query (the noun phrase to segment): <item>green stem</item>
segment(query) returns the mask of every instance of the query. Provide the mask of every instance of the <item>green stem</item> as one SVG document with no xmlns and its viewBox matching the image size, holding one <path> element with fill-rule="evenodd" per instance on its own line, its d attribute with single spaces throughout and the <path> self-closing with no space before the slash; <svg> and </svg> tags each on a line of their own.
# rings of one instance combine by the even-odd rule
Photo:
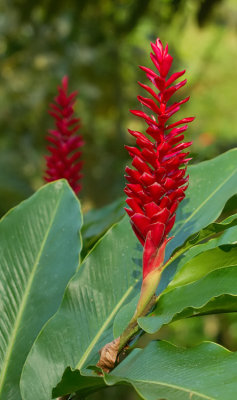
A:
<svg viewBox="0 0 237 400">
<path fill-rule="evenodd" d="M 175 253 L 173 257 L 170 257 L 168 261 L 160 268 L 153 271 L 144 279 L 142 284 L 141 293 L 137 306 L 136 310 L 133 316 L 128 325 L 121 335 L 118 353 L 120 353 L 126 345 L 141 329 L 137 322 L 138 318 L 146 315 L 149 311 L 157 302 L 160 296 L 155 297 L 155 292 L 159 283 L 161 276 L 162 272 L 176 259 L 182 254 L 188 250 L 192 245 L 182 248 Z M 201 239 L 195 243 L 197 244 Z"/>
<path fill-rule="evenodd" d="M 138 333 L 141 329 L 138 324 L 137 321 L 138 318 L 146 315 L 156 302 L 156 297 L 154 293 L 152 293 L 150 297 L 144 303 L 140 301 L 142 296 L 140 297 L 137 308 L 130 322 L 127 327 L 123 332 L 120 337 L 120 341 L 119 348 L 118 352 L 122 352 L 121 351 L 125 346 L 132 338 L 134 335 Z"/>
<path fill-rule="evenodd" d="M 100 359 L 97 366 L 107 373 L 113 369 L 115 365 L 117 358 L 118 354 L 122 352 L 123 349 L 126 345 L 131 339 L 140 329 L 137 321 L 139 317 L 146 315 L 156 302 L 156 297 L 155 293 L 159 282 L 161 277 L 162 269 L 158 268 L 152 271 L 143 279 L 140 297 L 134 314 L 128 325 L 121 335 L 116 339 L 111 342 L 106 344 L 100 351 Z"/>
<path fill-rule="evenodd" d="M 147 278 L 143 282 L 141 292 L 141 296 L 140 296 L 136 310 L 131 320 L 126 328 L 121 335 L 120 338 L 119 353 L 123 348 L 137 332 L 141 329 L 138 324 L 137 321 L 138 318 L 147 314 L 152 307 L 152 306 L 156 304 L 160 296 L 155 297 L 154 293 L 155 293 L 157 287 L 161 277 L 161 273 L 176 259 L 182 254 L 189 249 L 190 246 L 186 248 L 182 248 L 175 253 L 174 256 L 169 259 L 162 267 L 162 271 L 157 269 L 150 273 Z"/>
<path fill-rule="evenodd" d="M 133 318 L 132 318 L 129 324 L 125 330 L 123 332 L 120 337 L 120 343 L 118 352 L 122 352 L 121 351 L 133 336 L 138 332 L 140 328 L 138 325 L 137 321 Z"/>
</svg>

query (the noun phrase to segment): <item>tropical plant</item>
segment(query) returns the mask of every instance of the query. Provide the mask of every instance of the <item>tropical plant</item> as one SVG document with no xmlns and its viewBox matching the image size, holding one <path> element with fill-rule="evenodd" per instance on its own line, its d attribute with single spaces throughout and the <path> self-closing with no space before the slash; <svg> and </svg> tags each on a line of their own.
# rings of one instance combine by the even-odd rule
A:
<svg viewBox="0 0 237 400">
<path fill-rule="evenodd" d="M 127 216 L 121 217 L 121 202 L 108 208 L 92 212 L 81 233 L 82 215 L 79 200 L 66 180 L 57 180 L 47 184 L 31 197 L 13 209 L 0 222 L 1 267 L 0 272 L 1 315 L 0 328 L 0 400 L 47 400 L 55 398 L 79 400 L 100 389 L 113 385 L 131 385 L 141 397 L 148 400 L 205 399 L 233 400 L 237 391 L 236 369 L 237 365 L 237 354 L 211 342 L 188 348 L 181 348 L 160 340 L 152 341 L 144 348 L 139 348 L 140 336 L 159 332 L 160 328 L 174 321 L 218 313 L 237 312 L 237 249 L 236 245 L 237 229 L 236 199 L 237 173 L 236 163 L 237 149 L 231 150 L 211 160 L 187 167 L 186 175 L 187 154 L 182 151 L 191 144 L 183 142 L 183 133 L 190 118 L 165 124 L 186 99 L 168 106 L 169 98 L 184 82 L 169 86 L 182 74 L 174 73 L 167 78 L 172 59 L 158 39 L 152 46 L 154 53 L 151 57 L 158 72 L 142 67 L 155 87 L 155 91 L 146 85 L 140 85 L 151 94 L 154 100 L 139 96 L 139 101 L 154 112 L 156 116 L 134 111 L 148 123 L 146 134 L 131 131 L 140 148 L 128 147 L 134 169 L 127 167 Z M 80 257 L 82 243 L 89 239 L 94 246 L 84 249 L 83 261 Z M 105 232 L 107 226 L 117 219 L 122 219 Z"/>
</svg>

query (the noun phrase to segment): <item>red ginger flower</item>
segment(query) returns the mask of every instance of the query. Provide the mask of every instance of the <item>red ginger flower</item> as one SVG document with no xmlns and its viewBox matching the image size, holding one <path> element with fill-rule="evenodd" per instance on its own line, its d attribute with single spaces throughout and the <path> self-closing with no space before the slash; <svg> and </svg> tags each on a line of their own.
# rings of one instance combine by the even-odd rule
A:
<svg viewBox="0 0 237 400">
<path fill-rule="evenodd" d="M 125 177 L 128 182 L 124 191 L 128 197 L 126 201 L 130 208 L 125 208 L 130 218 L 132 227 L 139 240 L 144 247 L 143 260 L 143 280 L 151 272 L 156 269 L 162 267 L 166 244 L 172 238 L 166 239 L 174 224 L 177 207 L 184 197 L 188 184 L 188 176 L 185 177 L 186 165 L 190 159 L 187 152 L 182 151 L 190 146 L 192 142 L 183 142 L 184 137 L 183 132 L 189 127 L 186 123 L 190 122 L 195 118 L 185 118 L 171 124 L 167 123 L 168 119 L 180 109 L 180 105 L 188 101 L 189 97 L 169 105 L 167 103 L 175 92 L 186 84 L 186 79 L 172 86 L 173 82 L 184 74 L 185 70 L 173 74 L 167 78 L 173 59 L 168 52 L 168 44 L 164 49 L 161 42 L 159 38 L 151 46 L 154 53 L 149 54 L 153 63 L 158 71 L 157 73 L 146 67 L 140 67 L 155 87 L 155 90 L 146 85 L 139 82 L 140 86 L 146 90 L 154 99 L 137 96 L 141 104 L 149 108 L 155 115 L 150 116 L 143 111 L 135 110 L 130 111 L 135 115 L 143 118 L 148 125 L 146 132 L 153 140 L 151 140 L 141 132 L 128 130 L 136 139 L 136 143 L 140 148 L 125 146 L 133 159 L 132 164 L 135 169 L 125 168 L 127 174 Z"/>
<path fill-rule="evenodd" d="M 46 147 L 50 151 L 51 155 L 45 157 L 47 165 L 46 176 L 44 176 L 45 181 L 49 182 L 63 178 L 67 179 L 70 185 L 76 194 L 80 191 L 81 187 L 79 183 L 82 176 L 80 172 L 83 163 L 80 161 L 81 153 L 82 152 L 77 150 L 83 145 L 82 137 L 76 133 L 80 127 L 79 120 L 81 119 L 73 117 L 74 111 L 73 107 L 75 103 L 76 92 L 67 95 L 68 85 L 68 78 L 66 75 L 62 80 L 62 85 L 58 87 L 58 96 L 54 98 L 55 104 L 51 103 L 49 113 L 55 120 L 56 129 L 48 131 L 50 135 L 45 138 L 54 145 Z"/>
</svg>

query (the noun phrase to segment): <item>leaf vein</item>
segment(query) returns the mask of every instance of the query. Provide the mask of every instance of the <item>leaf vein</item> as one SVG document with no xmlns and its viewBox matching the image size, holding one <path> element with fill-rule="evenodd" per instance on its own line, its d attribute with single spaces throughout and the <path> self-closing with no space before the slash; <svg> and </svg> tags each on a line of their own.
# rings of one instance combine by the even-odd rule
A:
<svg viewBox="0 0 237 400">
<path fill-rule="evenodd" d="M 48 228 L 45 233 L 45 236 L 43 240 L 37 257 L 33 266 L 25 292 L 22 298 L 21 303 L 19 308 L 19 312 L 15 321 L 13 329 L 10 337 L 8 349 L 5 355 L 5 360 L 3 363 L 3 367 L 1 371 L 0 378 L 0 394 L 1 394 L 3 387 L 4 382 L 9 364 L 10 357 L 13 349 L 18 330 L 24 311 L 34 279 L 36 270 L 38 265 L 50 231 L 57 213 L 59 204 L 63 195 L 63 192 L 59 198 L 57 202 L 50 222 Z"/>
</svg>

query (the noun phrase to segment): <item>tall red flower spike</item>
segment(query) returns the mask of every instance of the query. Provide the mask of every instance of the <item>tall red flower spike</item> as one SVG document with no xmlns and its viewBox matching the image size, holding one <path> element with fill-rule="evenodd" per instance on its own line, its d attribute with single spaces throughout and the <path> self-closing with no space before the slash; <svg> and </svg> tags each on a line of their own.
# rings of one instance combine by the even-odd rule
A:
<svg viewBox="0 0 237 400">
<path fill-rule="evenodd" d="M 47 167 L 46 174 L 44 177 L 45 181 L 49 182 L 63 178 L 67 179 L 70 185 L 76 194 L 80 191 L 81 187 L 79 182 L 82 176 L 80 172 L 82 167 L 82 161 L 80 161 L 81 153 L 79 150 L 83 143 L 82 137 L 76 133 L 80 127 L 79 120 L 81 119 L 73 117 L 75 100 L 77 93 L 76 91 L 68 95 L 68 76 L 63 76 L 62 83 L 58 88 L 58 96 L 54 99 L 55 103 L 50 104 L 49 114 L 55 119 L 55 130 L 49 130 L 49 135 L 45 138 L 54 145 L 46 147 L 50 151 L 51 155 L 45 156 Z"/>
<path fill-rule="evenodd" d="M 140 103 L 150 109 L 154 115 L 149 115 L 139 110 L 130 110 L 133 114 L 144 119 L 148 126 L 146 133 L 152 140 L 140 132 L 129 130 L 129 133 L 135 137 L 138 147 L 125 146 L 133 160 L 132 165 L 134 169 L 128 167 L 124 170 L 128 173 L 125 177 L 128 182 L 124 191 L 128 197 L 126 201 L 130 208 L 125 208 L 130 218 L 132 227 L 139 240 L 144 247 L 143 258 L 143 279 L 154 270 L 162 267 L 167 242 L 172 238 L 166 238 L 174 224 L 178 205 L 183 200 L 188 184 L 188 176 L 185 177 L 186 165 L 190 159 L 187 152 L 182 152 L 193 142 L 183 142 L 184 137 L 183 133 L 189 126 L 185 123 L 191 122 L 194 118 L 185 118 L 173 123 L 168 123 L 169 118 L 180 109 L 180 105 L 188 101 L 189 97 L 177 102 L 167 105 L 170 99 L 175 92 L 186 84 L 186 79 L 173 85 L 176 80 L 184 74 L 185 70 L 174 73 L 167 78 L 173 59 L 168 52 L 168 45 L 164 48 L 161 42 L 159 38 L 151 46 L 154 53 L 150 54 L 152 62 L 158 71 L 155 72 L 145 67 L 140 67 L 154 86 L 155 90 L 146 85 L 139 82 L 140 86 L 150 94 L 152 98 L 138 97 Z"/>
</svg>

